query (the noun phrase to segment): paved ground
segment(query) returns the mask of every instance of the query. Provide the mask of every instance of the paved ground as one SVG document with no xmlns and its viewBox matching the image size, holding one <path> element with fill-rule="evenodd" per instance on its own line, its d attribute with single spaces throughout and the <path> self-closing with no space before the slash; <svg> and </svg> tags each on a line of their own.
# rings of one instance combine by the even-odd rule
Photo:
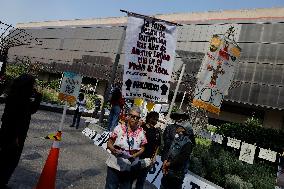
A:
<svg viewBox="0 0 284 189">
<path fill-rule="evenodd" d="M 58 167 L 56 186 L 57 189 L 67 189 L 71 188 L 78 189 L 100 189 L 104 188 L 106 171 L 105 161 L 107 157 L 107 152 L 93 144 L 90 139 L 84 136 L 81 132 L 83 128 L 83 120 L 81 121 L 82 127 L 77 130 L 69 127 L 72 119 L 72 115 L 67 115 L 63 129 L 63 140 L 61 143 L 60 155 Z M 42 137 L 57 130 L 62 114 L 45 111 L 39 111 L 32 116 L 30 127 L 24 149 L 19 164 L 10 181 L 9 185 L 14 189 L 32 189 L 36 184 L 49 152 L 52 142 L 48 140 L 41 139 L 38 137 Z M 0 105 L 0 117 L 3 112 L 4 105 Z"/>
</svg>

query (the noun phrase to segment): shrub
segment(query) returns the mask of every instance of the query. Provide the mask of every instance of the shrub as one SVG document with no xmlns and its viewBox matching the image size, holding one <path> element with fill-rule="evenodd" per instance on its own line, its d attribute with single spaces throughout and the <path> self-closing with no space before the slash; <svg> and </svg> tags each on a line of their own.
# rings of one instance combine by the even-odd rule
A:
<svg viewBox="0 0 284 189">
<path fill-rule="evenodd" d="M 281 150 L 284 146 L 284 132 L 282 131 L 272 129 L 268 128 L 264 128 L 259 126 L 259 121 L 254 118 L 252 118 L 247 120 L 245 124 L 237 123 L 227 123 L 220 126 L 216 128 L 216 133 L 223 135 L 227 137 L 233 137 L 251 144 L 255 144 L 260 147 L 273 150 L 279 152 L 281 152 Z"/>
<path fill-rule="evenodd" d="M 196 138 L 196 146 L 193 150 L 189 169 L 196 174 L 222 187 L 227 188 L 257 188 L 261 189 L 272 188 L 274 187 L 276 171 L 276 166 L 266 161 L 257 161 L 252 165 L 238 160 L 239 150 L 237 154 L 234 150 L 228 151 L 223 146 L 209 141 L 205 139 Z M 228 175 L 225 178 L 224 175 Z"/>
<path fill-rule="evenodd" d="M 235 189 L 253 189 L 253 185 L 250 183 L 243 181 L 239 176 L 235 175 L 232 175 L 229 174 L 225 175 L 225 186 L 226 188 Z"/>
</svg>

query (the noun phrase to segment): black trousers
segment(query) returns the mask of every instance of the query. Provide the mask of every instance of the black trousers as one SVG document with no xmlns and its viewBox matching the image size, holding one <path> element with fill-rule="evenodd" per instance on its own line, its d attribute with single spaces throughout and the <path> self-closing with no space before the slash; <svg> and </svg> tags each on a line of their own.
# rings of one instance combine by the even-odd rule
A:
<svg viewBox="0 0 284 189">
<path fill-rule="evenodd" d="M 161 180 L 161 184 L 160 189 L 182 189 L 182 185 L 183 183 L 184 177 L 178 177 L 171 175 L 167 174 L 169 175 L 163 175 L 162 179 Z"/>
<path fill-rule="evenodd" d="M 82 112 L 79 112 L 79 108 L 78 107 L 75 111 L 74 118 L 73 116 L 73 121 L 72 125 L 74 126 L 76 122 L 76 129 L 78 129 L 80 122 L 80 118 L 82 114 Z"/>
<path fill-rule="evenodd" d="M 23 147 L 21 146 L 23 145 L 18 146 L 15 144 L 16 145 L 11 145 L 1 144 L 0 151 L 0 187 L 4 188 L 5 185 L 9 183 L 8 182 L 19 162 Z"/>
</svg>

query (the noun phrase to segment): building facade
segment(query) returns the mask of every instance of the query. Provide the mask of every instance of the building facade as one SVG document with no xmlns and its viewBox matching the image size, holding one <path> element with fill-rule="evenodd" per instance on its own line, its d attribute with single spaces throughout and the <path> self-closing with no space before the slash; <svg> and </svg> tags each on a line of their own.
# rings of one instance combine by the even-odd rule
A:
<svg viewBox="0 0 284 189">
<path fill-rule="evenodd" d="M 209 45 L 209 41 L 213 34 L 224 34 L 231 25 L 235 30 L 235 38 L 242 50 L 240 61 L 235 74 L 234 81 L 237 85 L 232 87 L 225 99 L 219 116 L 209 114 L 212 119 L 236 122 L 243 122 L 254 114 L 262 120 L 265 127 L 280 129 L 284 129 L 284 90 L 283 86 L 284 80 L 284 8 L 274 8 L 270 9 L 261 9 L 196 13 L 180 13 L 154 16 L 158 18 L 183 24 L 178 26 L 176 54 L 174 72 L 178 71 L 182 64 L 186 64 L 186 74 L 183 80 L 187 80 L 196 76 L 205 53 Z M 109 79 L 113 63 L 117 54 L 119 44 L 127 22 L 127 17 L 80 20 L 50 21 L 18 24 L 17 28 L 23 28 L 34 37 L 42 40 L 42 45 L 35 45 L 15 47 L 9 50 L 9 62 L 14 62 L 18 58 L 29 58 L 33 62 L 39 62 L 49 65 L 51 71 L 63 71 L 68 70 L 78 72 L 85 76 L 99 79 L 101 83 L 99 89 L 102 93 Z M 124 61 L 124 47 L 120 57 L 117 78 L 121 78 Z M 181 87 L 180 92 L 187 89 Z"/>
</svg>

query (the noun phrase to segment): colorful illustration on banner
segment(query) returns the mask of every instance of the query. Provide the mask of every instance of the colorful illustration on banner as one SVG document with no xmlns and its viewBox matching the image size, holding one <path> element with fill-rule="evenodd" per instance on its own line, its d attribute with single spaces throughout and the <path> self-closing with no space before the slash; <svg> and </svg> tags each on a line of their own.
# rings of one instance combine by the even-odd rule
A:
<svg viewBox="0 0 284 189">
<path fill-rule="evenodd" d="M 66 101 L 70 103 L 74 103 L 79 94 L 80 89 L 82 80 L 82 76 L 81 76 L 78 74 L 70 72 L 64 72 L 62 80 L 59 94 L 58 98 L 63 101 Z"/>
<path fill-rule="evenodd" d="M 230 28 L 224 35 L 213 35 L 210 42 L 209 49 L 206 54 L 202 62 L 200 70 L 197 76 L 198 81 L 195 89 L 194 98 L 192 104 L 197 107 L 202 108 L 212 113 L 219 114 L 222 102 L 225 95 L 227 95 L 228 91 L 233 79 L 235 69 L 238 62 L 237 60 L 240 56 L 241 49 L 231 37 L 234 34 L 230 33 L 234 31 Z"/>
</svg>

